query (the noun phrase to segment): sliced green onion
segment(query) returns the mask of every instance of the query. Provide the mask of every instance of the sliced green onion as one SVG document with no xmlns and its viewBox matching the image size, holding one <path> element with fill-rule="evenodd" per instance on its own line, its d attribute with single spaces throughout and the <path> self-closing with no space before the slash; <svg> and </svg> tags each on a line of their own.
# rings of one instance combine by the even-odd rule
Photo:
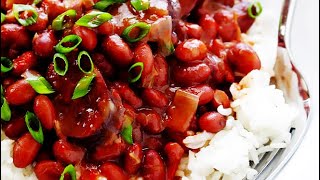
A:
<svg viewBox="0 0 320 180">
<path fill-rule="evenodd" d="M 8 72 L 8 71 L 12 70 L 13 66 L 13 64 L 11 60 L 9 58 L 5 57 L 1 57 L 1 72 L 4 73 Z"/>
<path fill-rule="evenodd" d="M 78 83 L 75 88 L 74 92 L 73 93 L 72 99 L 74 100 L 85 96 L 90 92 L 91 88 L 91 86 L 92 82 L 96 75 L 94 74 L 90 74 L 92 75 L 87 75 L 82 78 Z"/>
<path fill-rule="evenodd" d="M 43 144 L 44 138 L 43 132 L 42 130 L 42 126 L 39 120 L 35 114 L 28 111 L 27 112 L 25 116 L 25 120 L 27 127 L 29 131 L 32 136 L 38 143 Z M 37 130 L 32 129 L 36 127 L 33 126 L 36 126 Z"/>
<path fill-rule="evenodd" d="M 1 24 L 5 21 L 6 17 L 5 14 L 1 13 Z"/>
<path fill-rule="evenodd" d="M 37 93 L 42 94 L 51 94 L 55 92 L 50 84 L 44 77 L 37 75 L 32 74 L 30 71 L 26 71 L 24 74 L 25 77 L 28 82 L 33 88 Z"/>
<path fill-rule="evenodd" d="M 55 46 L 55 49 L 57 52 L 65 54 L 70 52 L 72 51 L 79 46 L 82 41 L 82 38 L 76 35 L 69 35 L 65 37 Z M 71 43 L 75 44 L 71 47 L 65 47 L 63 44 L 65 43 Z"/>
<path fill-rule="evenodd" d="M 64 25 L 65 16 L 67 16 L 71 18 L 75 18 L 76 16 L 76 11 L 72 9 L 70 9 L 59 15 L 53 20 L 52 24 L 52 28 L 57 31 L 62 30 L 66 28 L 65 23 Z"/>
<path fill-rule="evenodd" d="M 67 73 L 69 65 L 67 58 L 64 54 L 58 53 L 57 52 L 54 56 L 53 61 L 54 65 L 54 69 L 57 74 L 61 76 L 63 76 Z M 59 61 L 63 60 L 64 66 L 62 70 L 59 66 L 59 64 L 58 59 L 62 59 Z"/>
<path fill-rule="evenodd" d="M 137 11 L 141 11 L 149 9 L 150 5 L 150 0 L 131 0 L 131 4 Z"/>
<path fill-rule="evenodd" d="M 40 3 L 41 2 L 43 1 L 41 0 L 34 0 L 33 3 L 33 5 L 36 5 Z"/>
<path fill-rule="evenodd" d="M 256 18 L 262 13 L 263 9 L 263 8 L 260 2 L 259 1 L 255 1 L 251 3 L 248 8 L 248 15 L 252 18 Z M 253 9 L 254 7 L 255 12 L 254 14 Z"/>
<path fill-rule="evenodd" d="M 134 78 L 130 78 L 129 76 L 129 81 L 130 83 L 134 83 L 138 81 L 141 77 L 144 67 L 144 64 L 142 62 L 138 62 L 134 64 L 133 64 L 128 71 L 130 73 L 131 71 L 137 67 L 140 67 L 140 71 L 138 75 Z"/>
<path fill-rule="evenodd" d="M 123 129 L 121 133 L 122 136 L 125 141 L 129 144 L 133 144 L 133 140 L 132 135 L 133 128 L 132 125 L 129 125 L 124 128 Z"/>
<path fill-rule="evenodd" d="M 110 20 L 111 18 L 112 20 L 112 15 L 108 13 L 104 12 L 96 11 L 92 11 L 87 14 L 81 17 L 75 24 L 79 26 L 83 26 L 93 28 L 95 28 L 99 26 L 105 22 Z"/>
<path fill-rule="evenodd" d="M 20 24 L 24 26 L 28 26 L 36 23 L 36 22 L 38 18 L 38 14 L 35 8 L 36 7 L 30 6 L 32 5 L 17 4 L 13 4 L 13 13 L 15 17 Z M 20 16 L 20 12 L 24 12 L 22 11 L 30 11 L 32 12 L 32 16 L 25 19 L 21 19 Z"/>
<path fill-rule="evenodd" d="M 94 8 L 99 10 L 103 11 L 111 5 L 117 3 L 123 3 L 127 1 L 125 0 L 102 0 L 98 2 L 94 5 Z"/>
<path fill-rule="evenodd" d="M 65 174 L 69 174 L 71 176 L 71 180 L 76 180 L 76 174 L 75 167 L 71 164 L 66 167 L 65 168 L 62 174 L 61 175 L 59 180 L 64 180 L 64 176 Z"/>
<path fill-rule="evenodd" d="M 127 41 L 131 43 L 140 41 L 142 39 L 149 33 L 150 29 L 151 26 L 148 24 L 143 22 L 140 22 L 136 23 L 128 27 L 123 31 L 122 35 Z M 140 33 L 137 38 L 131 38 L 130 35 L 131 31 L 135 28 L 139 28 L 140 29 Z"/>
<path fill-rule="evenodd" d="M 11 111 L 7 101 L 6 100 L 4 96 L 3 88 L 1 84 L 1 119 L 5 121 L 10 121 L 11 117 Z"/>
<path fill-rule="evenodd" d="M 92 60 L 89 54 L 87 54 L 89 53 L 85 51 L 81 51 L 78 56 L 77 61 L 78 66 L 80 70 L 84 73 L 88 74 L 93 72 L 94 69 L 94 65 Z M 84 70 L 84 68 L 83 68 L 81 63 L 83 58 L 82 57 L 83 55 L 87 56 L 90 64 L 90 68 L 89 71 Z"/>
</svg>

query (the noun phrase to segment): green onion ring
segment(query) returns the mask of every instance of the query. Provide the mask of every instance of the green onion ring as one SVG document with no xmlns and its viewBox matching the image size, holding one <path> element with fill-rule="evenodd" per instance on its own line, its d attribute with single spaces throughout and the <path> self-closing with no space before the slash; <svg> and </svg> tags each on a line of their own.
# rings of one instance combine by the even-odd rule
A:
<svg viewBox="0 0 320 180">
<path fill-rule="evenodd" d="M 115 4 L 116 3 L 123 3 L 127 1 L 125 0 L 101 0 L 95 4 L 94 7 L 96 9 L 103 11 L 111 5 Z"/>
<path fill-rule="evenodd" d="M 87 14 L 81 17 L 75 24 L 79 26 L 83 26 L 91 28 L 95 28 L 99 26 L 105 22 L 110 21 L 108 20 L 112 19 L 112 15 L 108 13 L 104 12 L 96 11 L 92 11 Z"/>
<path fill-rule="evenodd" d="M 30 6 L 32 5 L 17 4 L 13 4 L 13 13 L 15 17 L 20 24 L 24 26 L 28 26 L 36 23 L 38 18 L 38 14 L 35 8 L 36 7 Z M 21 19 L 20 16 L 20 12 L 24 12 L 22 11 L 31 11 L 33 13 L 32 16 L 25 19 Z"/>
<path fill-rule="evenodd" d="M 66 36 L 55 46 L 55 49 L 57 52 L 65 54 L 70 52 L 72 51 L 79 46 L 82 41 L 82 38 L 76 35 L 72 35 L 74 34 Z M 63 43 L 69 43 L 67 42 L 71 42 L 75 44 L 74 46 L 70 47 L 65 47 L 64 48 Z"/>
<path fill-rule="evenodd" d="M 130 78 L 129 76 L 129 81 L 130 83 L 134 83 L 136 82 L 141 78 L 144 67 L 144 64 L 142 62 L 138 62 L 134 64 L 129 68 L 128 72 L 130 73 L 134 68 L 138 67 L 142 68 L 141 69 L 139 73 L 135 78 Z"/>
<path fill-rule="evenodd" d="M 90 92 L 91 88 L 91 86 L 92 82 L 96 75 L 94 74 L 90 74 L 92 75 L 87 75 L 85 76 L 79 81 L 74 90 L 72 98 L 74 100 L 85 96 Z"/>
<path fill-rule="evenodd" d="M 129 126 L 124 127 L 122 131 L 121 130 L 121 135 L 123 138 L 127 143 L 132 145 L 133 143 L 132 133 L 133 129 L 132 125 L 127 125 Z"/>
<path fill-rule="evenodd" d="M 26 71 L 23 75 L 26 79 L 26 80 L 32 87 L 37 93 L 42 94 L 51 94 L 55 92 L 49 82 L 43 77 L 39 75 L 35 75 L 29 71 Z"/>
<path fill-rule="evenodd" d="M 8 72 L 13 69 L 13 64 L 11 60 L 9 58 L 5 57 L 1 57 L 1 72 L 4 73 Z"/>
<path fill-rule="evenodd" d="M 150 5 L 150 0 L 131 0 L 131 4 L 137 11 L 141 11 L 149 9 Z"/>
<path fill-rule="evenodd" d="M 150 29 L 151 26 L 148 24 L 143 22 L 140 22 L 136 23 L 128 27 L 123 31 L 122 35 L 128 42 L 132 43 L 140 41 L 142 39 L 149 33 Z M 131 31 L 135 28 L 139 28 L 140 29 L 140 33 L 138 37 L 134 39 L 130 37 L 130 35 Z"/>
<path fill-rule="evenodd" d="M 44 135 L 42 130 L 42 126 L 39 120 L 35 114 L 28 111 L 27 112 L 25 116 L 25 120 L 27 127 L 29 131 L 32 136 L 38 143 L 43 144 L 44 139 Z M 31 125 L 32 123 L 36 124 L 38 126 L 38 130 L 36 130 L 32 129 Z"/>
<path fill-rule="evenodd" d="M 69 65 L 67 58 L 64 54 L 58 53 L 57 52 L 54 56 L 53 60 L 54 66 L 54 70 L 58 75 L 63 76 L 67 73 Z M 64 64 L 64 69 L 60 69 L 60 67 L 58 65 L 57 58 L 62 59 L 65 65 Z"/>
<path fill-rule="evenodd" d="M 1 119 L 5 121 L 10 121 L 11 117 L 11 111 L 7 101 L 6 100 L 4 96 L 3 88 L 1 84 Z"/>
<path fill-rule="evenodd" d="M 255 19 L 256 18 L 263 12 L 263 8 L 260 2 L 256 1 L 255 1 L 251 3 L 248 8 L 248 14 L 250 17 Z M 253 14 L 253 10 L 254 6 L 256 10 L 256 15 Z"/>
<path fill-rule="evenodd" d="M 1 13 L 1 24 L 5 21 L 6 17 L 5 14 Z"/>
<path fill-rule="evenodd" d="M 81 51 L 78 56 L 77 61 L 78 66 L 81 71 L 86 74 L 92 73 L 94 69 L 94 64 L 89 54 L 87 54 L 89 53 L 85 51 Z M 85 71 L 82 67 L 81 64 L 81 60 L 83 55 L 87 56 L 90 62 L 90 69 L 89 71 Z"/>
<path fill-rule="evenodd" d="M 64 22 L 65 16 L 67 16 L 71 18 L 75 18 L 77 13 L 76 12 L 75 10 L 71 9 L 70 9 L 59 15 L 52 21 L 52 29 L 56 30 L 57 31 L 62 30 L 66 28 Z"/>
<path fill-rule="evenodd" d="M 75 167 L 71 164 L 70 164 L 66 167 L 65 168 L 59 179 L 60 180 L 64 180 L 64 176 L 65 174 L 69 174 L 71 176 L 71 180 L 76 180 L 76 174 Z"/>
</svg>

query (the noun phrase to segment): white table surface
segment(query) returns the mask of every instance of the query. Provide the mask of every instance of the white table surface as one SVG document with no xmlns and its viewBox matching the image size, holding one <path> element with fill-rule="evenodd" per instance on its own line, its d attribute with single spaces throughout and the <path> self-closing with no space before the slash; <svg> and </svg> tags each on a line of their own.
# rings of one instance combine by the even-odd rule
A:
<svg viewBox="0 0 320 180">
<path fill-rule="evenodd" d="M 291 160 L 275 180 L 319 180 L 319 0 L 297 0 L 298 2 L 293 26 L 292 39 L 292 48 L 296 66 L 303 74 L 311 90 L 311 94 L 313 97 L 313 109 L 314 107 L 312 122 L 309 130 L 304 140 L 296 153 Z"/>
</svg>

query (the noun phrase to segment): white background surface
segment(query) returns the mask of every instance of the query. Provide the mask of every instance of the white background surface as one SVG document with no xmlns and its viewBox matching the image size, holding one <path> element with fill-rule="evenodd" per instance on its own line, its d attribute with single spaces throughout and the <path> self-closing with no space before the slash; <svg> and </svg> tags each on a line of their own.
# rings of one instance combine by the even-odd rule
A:
<svg viewBox="0 0 320 180">
<path fill-rule="evenodd" d="M 311 92 L 313 99 L 312 105 L 314 110 L 312 116 L 313 116 L 311 125 L 305 139 L 296 153 L 288 164 L 275 180 L 319 180 L 319 0 L 296 0 L 298 1 L 294 20 L 291 44 L 294 58 L 294 62 L 296 66 L 302 73 L 304 75 Z"/>
</svg>

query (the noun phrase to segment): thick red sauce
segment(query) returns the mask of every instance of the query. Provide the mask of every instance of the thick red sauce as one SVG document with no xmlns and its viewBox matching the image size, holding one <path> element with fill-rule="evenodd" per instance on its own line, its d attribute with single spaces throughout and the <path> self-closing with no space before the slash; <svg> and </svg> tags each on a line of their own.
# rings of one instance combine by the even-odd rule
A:
<svg viewBox="0 0 320 180">
<path fill-rule="evenodd" d="M 151 0 L 150 8 L 143 11 L 136 11 L 130 3 L 116 3 L 105 10 L 113 15 L 113 19 L 95 28 L 90 28 L 74 25 L 75 21 L 93 9 L 96 1 L 90 0 L 75 1 L 71 0 L 44 0 L 35 6 L 39 16 L 36 23 L 30 26 L 21 26 L 12 13 L 12 4 L 33 4 L 31 0 L 1 0 L 1 12 L 5 14 L 6 19 L 1 25 L 1 57 L 7 57 L 13 61 L 13 70 L 1 74 L 1 84 L 4 90 L 4 95 L 10 107 L 12 115 L 10 121 L 1 121 L 1 127 L 8 137 L 15 140 L 13 151 L 13 164 L 21 169 L 35 162 L 35 174 L 39 180 L 58 179 L 66 166 L 72 164 L 76 167 L 77 179 L 87 180 L 102 177 L 112 180 L 121 180 L 142 178 L 146 180 L 167 180 L 178 179 L 175 174 L 182 156 L 189 151 L 182 142 L 185 137 L 205 130 L 214 133 L 218 132 L 225 127 L 226 118 L 216 112 L 219 105 L 229 108 L 231 99 L 228 86 L 254 69 L 260 69 L 261 64 L 257 55 L 249 45 L 241 42 L 241 33 L 245 33 L 255 21 L 246 12 L 250 3 L 243 1 L 236 3 L 232 0 Z M 66 55 L 69 63 L 68 72 L 63 76 L 56 74 L 52 61 L 55 52 L 54 47 L 62 38 L 73 33 L 82 38 L 82 43 L 74 50 Z M 72 95 L 77 84 L 84 75 L 77 65 L 77 54 L 83 50 L 87 51 L 93 59 L 95 77 L 90 91 L 86 96 L 73 100 Z M 121 35 L 125 28 L 136 22 L 145 22 L 151 25 L 150 33 L 139 42 L 129 43 Z M 38 95 L 22 75 L 26 71 L 31 71 L 44 77 L 51 85 L 55 92 L 49 95 Z M 34 140 L 26 127 L 24 116 L 27 111 L 34 112 L 42 124 L 44 136 L 43 146 Z M 75 19 L 68 19 L 68 27 L 61 31 L 54 31 L 51 25 L 54 18 L 69 9 L 76 9 L 77 15 Z M 128 72 L 130 66 L 140 61 L 145 65 L 139 82 L 129 83 L 128 79 L 133 75 Z M 128 125 L 132 126 L 133 145 L 127 142 L 121 133 Z"/>
</svg>

